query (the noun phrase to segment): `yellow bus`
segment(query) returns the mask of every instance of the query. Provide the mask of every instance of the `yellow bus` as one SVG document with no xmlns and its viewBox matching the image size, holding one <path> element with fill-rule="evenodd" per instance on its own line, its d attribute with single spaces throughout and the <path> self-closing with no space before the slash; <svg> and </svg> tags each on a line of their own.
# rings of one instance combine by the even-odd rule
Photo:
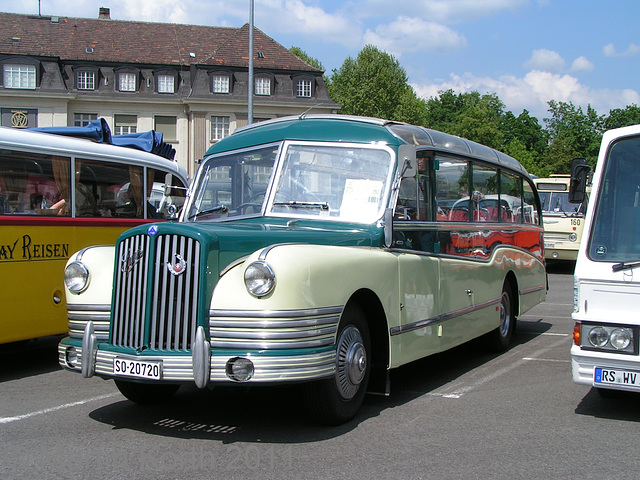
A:
<svg viewBox="0 0 640 480">
<path fill-rule="evenodd" d="M 69 130 L 59 129 L 57 134 L 0 127 L 0 275 L 1 279 L 0 301 L 3 311 L 0 317 L 0 344 L 63 333 L 73 327 L 73 319 L 67 319 L 64 291 L 64 267 L 71 254 L 89 245 L 114 243 L 121 232 L 139 223 L 155 221 L 174 214 L 184 201 L 187 173 L 174 161 L 146 151 L 114 145 L 116 137 L 111 137 L 104 123 L 106 130 L 102 143 L 68 136 Z M 169 179 L 176 188 L 165 188 L 165 179 Z M 69 127 L 72 132 L 80 129 Z"/>
<path fill-rule="evenodd" d="M 588 201 L 588 193 L 583 203 L 575 204 L 569 202 L 569 195 L 570 175 L 563 175 L 559 174 L 544 178 L 533 179 L 540 197 L 544 226 L 544 237 L 545 259 L 550 260 L 563 260 L 576 261 L 584 224 L 585 213 Z"/>
</svg>

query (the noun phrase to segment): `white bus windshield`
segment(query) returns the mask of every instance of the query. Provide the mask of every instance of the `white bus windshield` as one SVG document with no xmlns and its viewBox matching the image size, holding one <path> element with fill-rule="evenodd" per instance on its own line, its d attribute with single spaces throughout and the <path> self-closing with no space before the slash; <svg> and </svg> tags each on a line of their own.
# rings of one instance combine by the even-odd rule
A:
<svg viewBox="0 0 640 480">
<path fill-rule="evenodd" d="M 640 168 L 638 168 L 640 160 L 640 137 L 633 137 L 621 140 L 614 144 L 609 151 L 599 188 L 599 193 L 588 246 L 588 252 L 589 258 L 595 261 L 618 262 L 640 261 Z"/>
</svg>

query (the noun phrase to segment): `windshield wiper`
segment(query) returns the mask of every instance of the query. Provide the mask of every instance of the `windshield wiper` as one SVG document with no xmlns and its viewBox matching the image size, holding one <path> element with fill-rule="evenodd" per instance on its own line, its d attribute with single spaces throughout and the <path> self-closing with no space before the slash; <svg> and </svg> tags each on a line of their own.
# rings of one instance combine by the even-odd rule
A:
<svg viewBox="0 0 640 480">
<path fill-rule="evenodd" d="M 205 210 L 199 211 L 195 213 L 188 217 L 189 220 L 197 217 L 201 215 L 218 212 L 226 213 L 229 210 L 227 206 L 223 205 L 218 205 L 218 206 Z"/>
<path fill-rule="evenodd" d="M 322 210 L 329 210 L 330 208 L 328 202 L 314 202 L 292 201 L 287 202 L 274 202 L 274 206 L 286 206 L 296 208 L 318 208 Z"/>
<path fill-rule="evenodd" d="M 640 266 L 640 261 L 635 261 L 633 262 L 621 262 L 613 265 L 612 267 L 612 271 L 615 272 L 634 268 Z"/>
</svg>

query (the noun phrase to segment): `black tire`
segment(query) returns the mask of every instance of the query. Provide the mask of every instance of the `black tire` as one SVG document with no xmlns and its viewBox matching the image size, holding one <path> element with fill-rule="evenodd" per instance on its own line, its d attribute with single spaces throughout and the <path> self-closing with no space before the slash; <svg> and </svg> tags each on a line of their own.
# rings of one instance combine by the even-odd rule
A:
<svg viewBox="0 0 640 480">
<path fill-rule="evenodd" d="M 140 405 L 150 405 L 164 402 L 173 396 L 180 387 L 176 384 L 152 384 L 138 383 L 122 380 L 115 380 L 115 383 L 120 392 L 129 400 Z"/>
<path fill-rule="evenodd" d="M 503 286 L 499 310 L 500 320 L 500 325 L 495 329 L 487 334 L 486 339 L 487 346 L 493 351 L 498 352 L 505 352 L 510 346 L 515 328 L 516 321 L 515 306 L 515 301 L 511 285 L 506 281 Z"/>
<path fill-rule="evenodd" d="M 371 346 L 369 330 L 364 313 L 358 306 L 353 305 L 346 309 L 340 323 L 337 338 L 337 345 L 336 372 L 333 377 L 306 385 L 304 390 L 305 396 L 305 402 L 310 415 L 320 423 L 327 425 L 340 425 L 352 419 L 357 413 L 365 396 L 371 369 Z"/>
</svg>

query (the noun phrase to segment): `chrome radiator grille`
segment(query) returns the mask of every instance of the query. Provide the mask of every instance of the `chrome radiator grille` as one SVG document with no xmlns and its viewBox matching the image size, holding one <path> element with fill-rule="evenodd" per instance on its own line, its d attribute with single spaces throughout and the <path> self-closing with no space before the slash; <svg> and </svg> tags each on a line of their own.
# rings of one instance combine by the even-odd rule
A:
<svg viewBox="0 0 640 480">
<path fill-rule="evenodd" d="M 114 295 L 112 341 L 113 345 L 132 347 L 138 349 L 147 348 L 169 350 L 186 350 L 190 348 L 195 334 L 197 322 L 198 283 L 200 259 L 200 247 L 198 242 L 186 237 L 175 235 L 158 235 L 155 239 L 155 253 L 151 255 L 150 237 L 146 235 L 138 235 L 122 241 L 117 252 L 118 258 Z"/>
</svg>

